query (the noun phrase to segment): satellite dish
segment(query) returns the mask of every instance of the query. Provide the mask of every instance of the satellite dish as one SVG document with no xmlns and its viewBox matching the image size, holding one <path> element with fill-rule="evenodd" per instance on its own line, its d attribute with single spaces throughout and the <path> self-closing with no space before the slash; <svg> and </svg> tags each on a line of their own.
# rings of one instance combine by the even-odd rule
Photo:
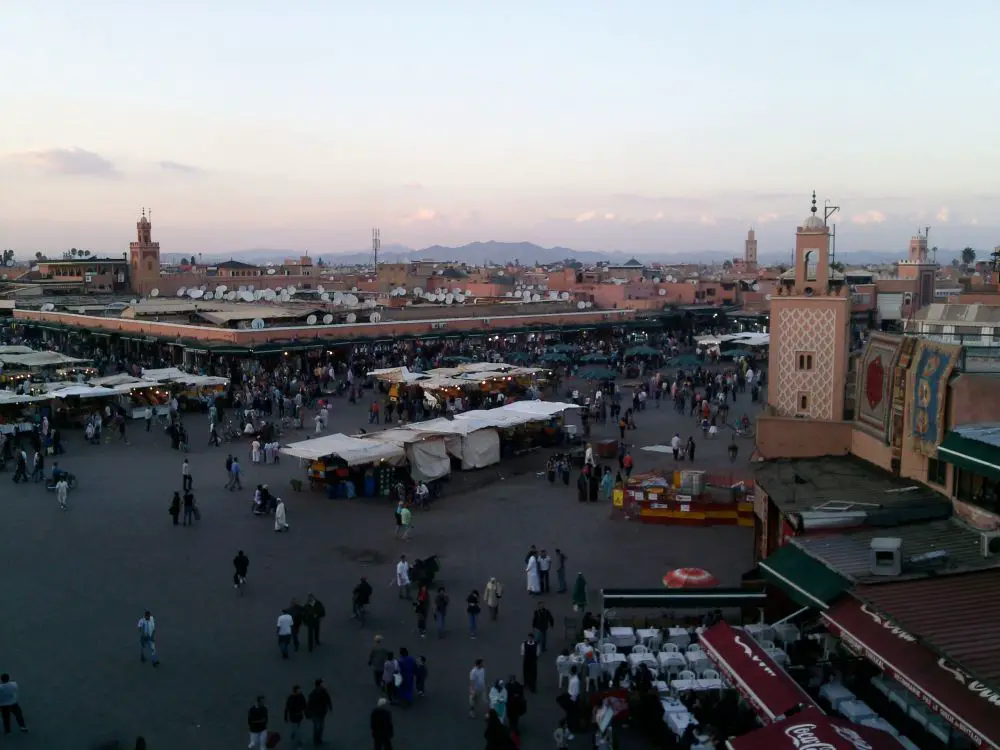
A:
<svg viewBox="0 0 1000 750">
<path fill-rule="evenodd" d="M 286 289 L 287 292 L 290 296 L 296 294 L 296 289 L 294 285 L 289 285 Z"/>
<path fill-rule="evenodd" d="M 560 294 L 560 298 L 565 301 L 569 299 L 569 295 L 570 296 L 568 292 L 565 291 Z"/>
<path fill-rule="evenodd" d="M 344 298 L 344 294 L 340 291 L 335 291 L 332 298 L 335 304 L 339 304 L 343 302 Z"/>
<path fill-rule="evenodd" d="M 223 285 L 218 285 L 216 288 L 216 293 L 217 297 L 220 293 L 225 293 L 228 289 L 227 285 L 221 284 Z"/>
<path fill-rule="evenodd" d="M 253 293 L 249 291 L 245 291 L 240 295 L 243 302 L 253 302 L 255 298 Z"/>
<path fill-rule="evenodd" d="M 585 307 L 588 309 L 589 309 L 593 307 L 593 303 L 592 301 L 588 301 L 585 303 Z"/>
<path fill-rule="evenodd" d="M 264 297 L 265 301 L 269 302 L 273 302 L 277 296 L 276 292 L 272 289 L 267 289 L 264 293 Z"/>
<path fill-rule="evenodd" d="M 204 295 L 203 299 L 207 301 L 212 300 L 214 297 L 214 293 L 210 291 L 209 292 L 205 292 Z"/>
<path fill-rule="evenodd" d="M 321 301 L 325 302 L 329 302 L 330 300 L 330 295 L 324 292 L 320 294 L 320 297 Z"/>
<path fill-rule="evenodd" d="M 273 267 L 272 268 L 268 268 L 266 272 L 269 275 L 275 275 L 276 271 Z"/>
<path fill-rule="evenodd" d="M 464 295 L 459 293 L 454 296 L 454 301 L 459 304 L 460 304 L 464 303 L 465 299 Z"/>
<path fill-rule="evenodd" d="M 760 286 L 758 282 L 754 282 L 751 287 L 751 288 L 754 292 L 758 292 L 760 290 Z"/>
<path fill-rule="evenodd" d="M 656 284 L 659 284 L 661 280 L 659 276 L 653 278 L 653 282 Z"/>
<path fill-rule="evenodd" d="M 355 293 L 359 291 L 357 286 L 353 286 L 351 290 L 352 293 Z"/>
<path fill-rule="evenodd" d="M 454 295 L 451 293 L 449 293 L 445 295 L 445 299 L 444 300 L 445 304 L 452 304 L 454 300 Z"/>
<path fill-rule="evenodd" d="M 290 301 L 291 297 L 285 289 L 280 292 L 279 298 L 281 302 L 286 303 Z"/>
<path fill-rule="evenodd" d="M 312 314 L 307 317 L 306 322 L 309 325 L 315 325 L 317 322 L 317 316 L 313 314 Z"/>
<path fill-rule="evenodd" d="M 768 301 L 770 301 L 772 299 L 772 295 L 770 293 L 765 295 L 765 299 Z"/>
<path fill-rule="evenodd" d="M 8 267 L 12 267 L 15 265 L 15 261 L 13 258 L 9 258 L 6 262 L 5 265 Z"/>
<path fill-rule="evenodd" d="M 329 314 L 324 315 L 323 319 L 323 323 L 327 325 L 331 324 L 333 321 L 333 315 L 328 313 Z"/>
<path fill-rule="evenodd" d="M 52 311 L 55 309 L 55 305 L 52 303 L 46 303 L 41 307 L 41 311 L 46 312 Z"/>
<path fill-rule="evenodd" d="M 150 297 L 155 298 L 159 296 L 159 289 L 157 288 L 153 288 L 150 292 Z"/>
<path fill-rule="evenodd" d="M 206 293 L 200 289 L 196 289 L 189 292 L 189 296 L 193 299 L 201 299 Z"/>
<path fill-rule="evenodd" d="M 351 324 L 355 323 L 357 319 L 357 316 L 353 313 L 349 313 L 346 317 L 346 323 Z"/>
<path fill-rule="evenodd" d="M 177 290 L 176 295 L 178 297 L 183 297 L 185 294 L 187 290 L 185 287 L 182 287 Z"/>
<path fill-rule="evenodd" d="M 345 299 L 345 304 L 349 307 L 357 307 L 359 302 L 358 297 L 353 294 L 348 294 Z"/>
<path fill-rule="evenodd" d="M 371 313 L 369 316 L 369 322 L 372 323 L 377 323 L 379 318 L 379 317 L 378 313 Z"/>
<path fill-rule="evenodd" d="M 659 296 L 665 296 L 666 294 L 666 289 L 662 288 L 661 287 L 658 291 Z"/>
<path fill-rule="evenodd" d="M 251 328 L 255 330 L 260 330 L 265 328 L 265 321 L 260 318 L 254 318 L 251 323 Z"/>
<path fill-rule="evenodd" d="M 227 301 L 235 301 L 237 296 L 237 292 L 233 291 L 230 291 L 226 293 L 225 297 Z"/>
<path fill-rule="evenodd" d="M 239 294 L 241 294 L 247 291 L 247 286 L 245 285 L 240 285 L 237 290 Z"/>
<path fill-rule="evenodd" d="M 414 296 L 419 297 L 423 295 L 424 291 L 420 286 L 413 288 L 412 292 Z"/>
<path fill-rule="evenodd" d="M 534 295 L 533 293 L 531 298 L 532 302 L 539 302 L 541 299 L 541 295 L 536 293 Z"/>
<path fill-rule="evenodd" d="M 550 300 L 554 300 L 558 299 L 559 295 L 560 294 L 556 291 L 549 291 L 548 293 L 548 297 Z"/>
<path fill-rule="evenodd" d="M 204 292 L 208 290 L 208 285 L 206 284 L 202 284 L 199 288 L 200 290 Z"/>
<path fill-rule="evenodd" d="M 585 309 L 586 305 L 584 301 L 579 301 L 577 304 L 577 308 L 581 310 Z"/>
</svg>

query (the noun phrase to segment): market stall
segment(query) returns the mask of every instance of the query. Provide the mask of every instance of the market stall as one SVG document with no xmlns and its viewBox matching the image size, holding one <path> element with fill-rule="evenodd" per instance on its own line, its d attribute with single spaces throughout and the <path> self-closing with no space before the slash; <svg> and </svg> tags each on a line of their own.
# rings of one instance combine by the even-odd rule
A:
<svg viewBox="0 0 1000 750">
<path fill-rule="evenodd" d="M 732 487 L 710 487 L 706 471 L 679 470 L 668 474 L 654 472 L 631 476 L 623 486 L 614 489 L 613 502 L 615 507 L 624 511 L 628 517 L 647 523 L 700 526 L 735 525 L 752 528 L 754 522 L 753 501 L 748 499 L 745 487 L 742 483 Z"/>
<path fill-rule="evenodd" d="M 401 447 L 405 452 L 406 459 L 410 469 L 410 475 L 414 481 L 431 482 L 449 475 L 451 471 L 451 462 L 447 448 L 445 436 L 418 432 L 404 428 L 399 428 L 363 435 L 364 440 L 389 444 Z"/>
<path fill-rule="evenodd" d="M 406 458 L 404 449 L 394 443 L 363 440 L 338 433 L 287 445 L 282 450 L 282 454 L 301 459 L 309 466 L 309 481 L 312 488 L 324 490 L 328 497 L 353 497 L 360 494 L 366 497 L 387 496 L 395 483 L 395 468 L 404 463 Z"/>
</svg>

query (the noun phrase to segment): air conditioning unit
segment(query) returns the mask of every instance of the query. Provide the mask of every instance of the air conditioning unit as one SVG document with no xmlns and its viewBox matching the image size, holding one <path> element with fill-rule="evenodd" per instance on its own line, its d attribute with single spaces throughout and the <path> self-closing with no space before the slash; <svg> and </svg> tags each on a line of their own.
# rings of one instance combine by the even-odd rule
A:
<svg viewBox="0 0 1000 750">
<path fill-rule="evenodd" d="M 985 558 L 996 556 L 1000 556 L 1000 532 L 996 531 L 992 532 L 982 532 L 980 539 L 982 556 Z"/>
<path fill-rule="evenodd" d="M 91 283 L 93 280 L 93 274 L 84 274 L 84 277 L 85 283 Z"/>
<path fill-rule="evenodd" d="M 431 324 L 431 328 L 434 329 L 442 329 L 446 328 L 446 323 L 442 322 L 435 322 Z"/>
</svg>

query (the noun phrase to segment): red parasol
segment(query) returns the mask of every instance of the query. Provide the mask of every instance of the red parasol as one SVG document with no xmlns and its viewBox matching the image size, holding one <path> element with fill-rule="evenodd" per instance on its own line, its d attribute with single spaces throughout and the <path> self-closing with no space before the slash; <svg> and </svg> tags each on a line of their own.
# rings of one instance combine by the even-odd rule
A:
<svg viewBox="0 0 1000 750">
<path fill-rule="evenodd" d="M 704 569 L 696 568 L 678 568 L 667 573 L 662 580 L 665 587 L 673 589 L 686 588 L 708 588 L 716 586 L 719 582 L 713 575 Z"/>
</svg>

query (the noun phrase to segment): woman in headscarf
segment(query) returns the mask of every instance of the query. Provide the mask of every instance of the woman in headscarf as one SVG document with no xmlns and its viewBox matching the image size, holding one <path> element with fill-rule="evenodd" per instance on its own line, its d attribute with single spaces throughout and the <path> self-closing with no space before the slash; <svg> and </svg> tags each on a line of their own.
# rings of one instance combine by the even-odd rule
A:
<svg viewBox="0 0 1000 750">
<path fill-rule="evenodd" d="M 483 595 L 483 600 L 489 611 L 491 620 L 496 621 L 498 616 L 499 602 L 502 596 L 503 591 L 502 586 L 495 577 L 491 577 L 485 587 Z"/>
<path fill-rule="evenodd" d="M 506 723 L 508 695 L 503 680 L 497 680 L 489 693 L 489 707 L 492 712 L 495 712 L 501 723 Z"/>
<path fill-rule="evenodd" d="M 598 501 L 601 478 L 600 474 L 601 470 L 600 467 L 592 466 L 588 478 L 589 485 L 588 490 L 588 500 L 593 503 Z"/>
<path fill-rule="evenodd" d="M 587 603 L 587 585 L 586 580 L 582 572 L 579 572 L 573 586 L 572 595 L 572 601 L 575 611 L 584 611 Z"/>
<path fill-rule="evenodd" d="M 287 521 L 284 501 L 278 497 L 275 512 L 275 519 L 274 530 L 278 532 L 288 531 L 289 527 Z"/>
<path fill-rule="evenodd" d="M 595 466 L 594 452 L 592 444 L 588 443 L 585 449 L 585 459 L 584 461 L 585 465 Z"/>
<path fill-rule="evenodd" d="M 398 667 L 401 680 L 398 690 L 398 697 L 407 704 L 412 704 L 414 697 L 414 692 L 416 669 L 416 662 L 414 658 L 410 656 L 406 648 L 400 648 L 399 651 Z"/>
<path fill-rule="evenodd" d="M 486 727 L 484 734 L 486 741 L 486 750 L 513 750 L 514 746 L 509 732 L 495 712 L 491 710 L 487 716 Z"/>
<path fill-rule="evenodd" d="M 606 501 L 611 501 L 613 496 L 614 482 L 611 469 L 610 467 L 605 467 L 600 486 L 601 487 L 601 491 Z"/>
</svg>

